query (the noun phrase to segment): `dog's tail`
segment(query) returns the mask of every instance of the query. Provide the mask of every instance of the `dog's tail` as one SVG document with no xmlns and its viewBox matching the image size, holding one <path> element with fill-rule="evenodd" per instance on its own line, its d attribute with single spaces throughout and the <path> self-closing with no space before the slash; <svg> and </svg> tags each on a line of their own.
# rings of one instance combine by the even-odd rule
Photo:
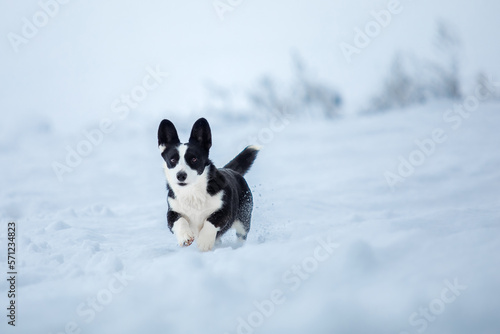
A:
<svg viewBox="0 0 500 334">
<path fill-rule="evenodd" d="M 261 147 L 252 145 L 253 146 L 248 146 L 232 160 L 223 167 L 227 168 L 237 172 L 242 175 L 246 174 L 252 165 L 255 160 Z"/>
</svg>

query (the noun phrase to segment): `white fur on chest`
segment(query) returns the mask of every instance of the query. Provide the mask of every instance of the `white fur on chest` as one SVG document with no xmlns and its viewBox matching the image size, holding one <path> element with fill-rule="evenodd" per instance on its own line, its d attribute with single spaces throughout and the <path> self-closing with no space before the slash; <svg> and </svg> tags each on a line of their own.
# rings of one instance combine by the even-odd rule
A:
<svg viewBox="0 0 500 334">
<path fill-rule="evenodd" d="M 180 186 L 176 184 L 169 184 L 175 194 L 175 198 L 168 197 L 168 202 L 171 209 L 172 210 L 178 213 L 186 219 L 195 235 L 196 238 L 197 236 L 207 218 L 222 207 L 223 203 L 222 199 L 223 195 L 223 190 L 211 197 L 207 192 L 207 180 L 206 176 L 207 170 L 205 172 L 198 178 L 197 182 L 186 186 Z"/>
</svg>

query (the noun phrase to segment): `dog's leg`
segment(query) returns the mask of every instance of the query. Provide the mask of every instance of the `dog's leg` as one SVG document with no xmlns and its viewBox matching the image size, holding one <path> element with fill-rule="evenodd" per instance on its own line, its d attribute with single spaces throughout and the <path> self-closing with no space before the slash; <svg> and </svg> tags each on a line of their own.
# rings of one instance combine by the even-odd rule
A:
<svg viewBox="0 0 500 334">
<path fill-rule="evenodd" d="M 240 206 L 238 211 L 237 218 L 233 223 L 232 227 L 236 230 L 236 235 L 238 239 L 239 244 L 241 245 L 247 240 L 247 236 L 249 232 L 251 223 L 252 210 L 253 206 L 253 200 L 251 192 L 245 182 L 246 187 L 240 200 Z"/>
<path fill-rule="evenodd" d="M 243 243 L 246 241 L 248 232 L 249 230 L 249 226 L 247 227 L 239 220 L 235 220 L 232 226 L 236 231 L 236 235 L 238 239 L 238 242 Z"/>
<path fill-rule="evenodd" d="M 183 247 L 190 246 L 193 242 L 195 238 L 194 234 L 190 227 L 188 222 L 185 218 L 181 217 L 173 223 L 172 231 L 176 235 L 179 246 Z"/>
<path fill-rule="evenodd" d="M 198 247 L 200 251 L 208 251 L 212 249 L 215 243 L 217 232 L 220 229 L 216 227 L 213 224 L 206 220 L 196 240 L 197 244 Z"/>
</svg>

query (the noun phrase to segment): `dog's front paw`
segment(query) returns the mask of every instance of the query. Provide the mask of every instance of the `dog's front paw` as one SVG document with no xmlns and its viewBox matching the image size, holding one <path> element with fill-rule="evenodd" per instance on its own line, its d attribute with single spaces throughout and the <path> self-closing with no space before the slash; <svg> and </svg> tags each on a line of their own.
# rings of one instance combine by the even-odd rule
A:
<svg viewBox="0 0 500 334">
<path fill-rule="evenodd" d="M 193 242 L 195 238 L 195 236 L 189 225 L 189 224 L 184 218 L 180 218 L 173 224 L 172 231 L 175 235 L 179 246 L 184 247 L 190 246 Z"/>
<path fill-rule="evenodd" d="M 189 229 L 183 229 L 177 233 L 177 239 L 179 246 L 184 247 L 190 246 L 193 242 L 195 238 L 194 235 L 194 233 Z"/>
<path fill-rule="evenodd" d="M 215 237 L 213 240 L 199 239 L 197 239 L 197 245 L 199 250 L 203 252 L 209 251 L 213 249 L 215 242 Z"/>
<path fill-rule="evenodd" d="M 203 226 L 197 239 L 197 245 L 199 250 L 204 252 L 212 250 L 214 246 L 218 229 L 212 224 L 209 222 L 205 222 L 204 226 Z"/>
</svg>

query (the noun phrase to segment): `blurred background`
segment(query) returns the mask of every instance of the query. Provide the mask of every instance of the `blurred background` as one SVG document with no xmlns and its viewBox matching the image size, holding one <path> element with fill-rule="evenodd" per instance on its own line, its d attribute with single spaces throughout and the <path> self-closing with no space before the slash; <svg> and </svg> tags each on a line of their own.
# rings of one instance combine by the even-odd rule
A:
<svg viewBox="0 0 500 334">
<path fill-rule="evenodd" d="M 148 66 L 159 66 L 169 77 L 143 101 L 135 112 L 162 118 L 167 112 L 177 115 L 204 114 L 210 111 L 256 115 L 280 104 L 288 104 L 291 109 L 319 108 L 323 116 L 347 115 L 373 109 L 386 109 L 398 104 L 407 104 L 435 98 L 455 98 L 472 90 L 480 74 L 499 74 L 498 56 L 500 49 L 494 38 L 499 24 L 497 19 L 500 3 L 493 1 L 393 1 L 394 13 L 390 12 L 388 1 L 314 1 L 232 1 L 139 2 L 135 1 L 80 2 L 76 1 L 53 5 L 51 1 L 4 2 L 1 17 L 2 42 L 1 53 L 1 104 L 6 114 L 39 115 L 55 126 L 74 131 L 110 113 L 112 102 L 141 81 Z M 391 87 L 404 77 L 408 79 L 406 91 L 395 97 Z M 38 15 L 41 10 L 53 15 Z M 456 90 L 450 89 L 449 85 L 456 85 Z M 10 126 L 3 122 L 4 130 Z"/>
<path fill-rule="evenodd" d="M 286 1 L 236 0 L 158 1 L 0 0 L 0 50 L 0 221 L 18 224 L 18 328 L 2 322 L 0 332 L 25 333 L 113 332 L 128 333 L 304 333 L 305 329 L 318 333 L 498 333 L 499 286 L 500 156 L 498 152 L 500 116 L 500 46 L 498 42 L 500 2 L 493 0 Z M 252 228 L 245 246 L 233 250 L 235 236 L 229 233 L 212 253 L 199 253 L 194 245 L 180 250 L 166 225 L 166 191 L 161 159 L 157 149 L 157 126 L 164 117 L 173 121 L 185 142 L 197 117 L 207 117 L 214 133 L 211 158 L 220 168 L 248 144 L 264 146 L 246 179 L 255 195 Z M 284 302 L 268 302 L 275 291 L 282 292 Z M 7 229 L 1 228 L 0 245 L 7 239 Z M 330 255 L 318 259 L 318 246 Z M 0 249 L 2 269 L 8 252 Z M 115 290 L 119 276 L 124 289 Z M 0 305 L 9 303 L 2 293 Z M 2 279 L 0 291 L 9 288 Z"/>
</svg>

